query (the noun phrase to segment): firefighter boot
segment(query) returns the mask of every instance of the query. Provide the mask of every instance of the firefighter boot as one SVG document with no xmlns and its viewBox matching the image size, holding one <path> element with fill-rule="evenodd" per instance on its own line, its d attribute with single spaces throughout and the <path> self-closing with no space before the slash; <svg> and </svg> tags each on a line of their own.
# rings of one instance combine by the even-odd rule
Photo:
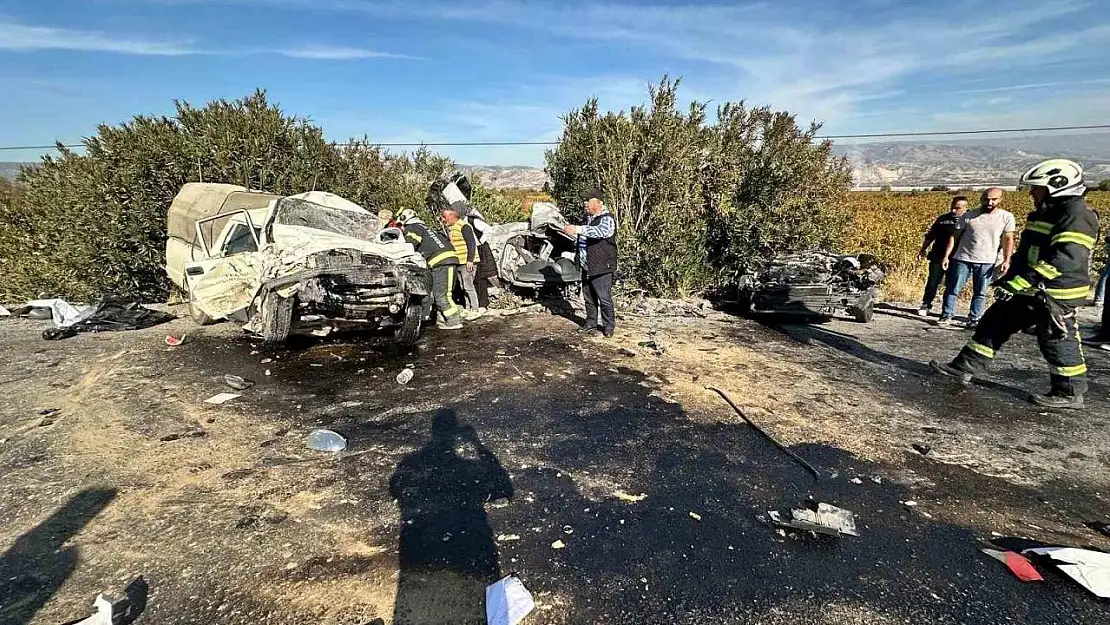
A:
<svg viewBox="0 0 1110 625">
<path fill-rule="evenodd" d="M 946 376 L 956 378 L 961 384 L 968 385 L 972 380 L 973 374 L 955 367 L 950 364 L 945 364 L 935 360 L 930 361 L 930 367 L 936 372 Z"/>
<path fill-rule="evenodd" d="M 1053 391 L 1043 395 L 1039 394 L 1033 394 L 1028 398 L 1032 403 L 1047 408 L 1072 409 L 1082 409 L 1084 405 L 1083 395 L 1067 395 Z"/>
</svg>

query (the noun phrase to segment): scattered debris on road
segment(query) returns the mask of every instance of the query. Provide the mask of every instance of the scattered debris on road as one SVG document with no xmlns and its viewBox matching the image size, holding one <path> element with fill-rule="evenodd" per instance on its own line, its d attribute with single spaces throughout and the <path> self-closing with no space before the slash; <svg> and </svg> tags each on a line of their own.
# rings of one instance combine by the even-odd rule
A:
<svg viewBox="0 0 1110 625">
<path fill-rule="evenodd" d="M 0 318 L 6 318 L 11 316 L 11 312 L 6 308 L 4 306 L 0 305 Z"/>
<path fill-rule="evenodd" d="M 207 431 L 200 429 L 196 429 L 192 430 L 188 430 L 184 432 L 177 432 L 166 435 L 159 438 L 159 441 L 164 442 L 169 442 L 189 438 L 202 438 L 207 436 Z"/>
<path fill-rule="evenodd" d="M 1090 522 L 1083 524 L 1087 527 L 1105 536 L 1110 537 L 1110 523 L 1094 522 Z"/>
<path fill-rule="evenodd" d="M 564 548 L 565 548 L 565 544 L 560 540 L 556 540 L 551 544 L 551 548 L 556 550 L 560 550 Z"/>
<path fill-rule="evenodd" d="M 405 367 L 396 377 L 396 382 L 401 385 L 405 385 L 409 383 L 413 378 L 414 374 L 414 370 L 410 367 Z"/>
<path fill-rule="evenodd" d="M 511 575 L 486 587 L 486 607 L 487 625 L 517 625 L 535 609 L 535 603 L 533 597 L 517 577 Z"/>
<path fill-rule="evenodd" d="M 632 495 L 622 491 L 617 491 L 612 495 L 621 501 L 627 503 L 637 503 L 646 499 L 647 495 L 643 493 L 636 495 Z"/>
<path fill-rule="evenodd" d="M 731 399 L 724 391 L 713 387 L 706 387 L 707 390 L 714 392 L 721 396 L 739 416 L 753 428 L 806 469 L 812 474 L 815 480 L 819 480 L 819 472 L 813 466 L 782 444 L 761 428 L 744 413 Z"/>
<path fill-rule="evenodd" d="M 691 518 L 697 521 L 701 521 L 703 519 L 700 515 L 692 511 L 688 513 Z"/>
<path fill-rule="evenodd" d="M 165 339 L 165 343 L 167 346 L 174 347 L 179 346 L 185 343 L 187 334 L 183 334 L 179 337 L 171 335 L 167 335 Z"/>
<path fill-rule="evenodd" d="M 806 501 L 806 508 L 790 510 L 791 519 L 786 519 L 779 511 L 768 511 L 768 517 L 777 526 L 833 536 L 844 534 L 858 537 L 854 514 L 847 510 L 823 503 L 817 503 L 814 510 L 812 501 Z"/>
<path fill-rule="evenodd" d="M 1098 597 L 1105 599 L 1110 599 L 1110 553 L 1067 547 L 1040 547 L 1024 550 L 1023 554 L 1032 554 L 1044 557 L 1046 561 L 1051 564 Z"/>
<path fill-rule="evenodd" d="M 331 430 L 319 429 L 311 432 L 307 439 L 307 443 L 310 448 L 316 451 L 327 452 L 336 452 L 343 451 L 347 446 L 347 441 L 345 437 Z"/>
<path fill-rule="evenodd" d="M 236 390 L 242 391 L 252 387 L 255 383 L 248 379 L 236 375 L 226 374 L 224 377 L 224 382 L 230 387 Z"/>
<path fill-rule="evenodd" d="M 140 576 L 131 582 L 124 591 L 125 597 L 117 597 L 100 593 L 94 601 L 95 614 L 89 617 L 73 623 L 73 625 L 129 625 L 139 618 L 146 607 L 147 597 L 149 589 L 147 582 Z"/>
<path fill-rule="evenodd" d="M 915 443 L 916 444 L 912 444 L 912 448 L 916 451 L 922 455 L 928 455 L 931 451 L 931 447 L 927 445 Z"/>
<path fill-rule="evenodd" d="M 1040 581 L 1044 581 L 1041 575 L 1027 558 L 1013 551 L 1003 551 L 985 548 L 980 550 L 988 556 L 997 560 L 1005 564 L 1008 569 L 1020 580 L 1024 582 Z"/>
<path fill-rule="evenodd" d="M 240 394 L 230 393 L 220 393 L 205 400 L 205 403 L 215 405 L 221 405 L 242 396 Z"/>
<path fill-rule="evenodd" d="M 82 310 L 75 316 L 65 316 L 60 324 L 55 314 L 55 327 L 43 331 L 43 338 L 47 340 L 56 340 L 72 337 L 81 332 L 88 332 L 92 333 L 114 331 L 140 330 L 166 323 L 176 318 L 174 315 L 143 307 L 138 302 L 125 298 L 113 296 L 106 296 L 93 307 Z M 54 300 L 59 305 L 65 303 L 60 300 Z"/>
</svg>

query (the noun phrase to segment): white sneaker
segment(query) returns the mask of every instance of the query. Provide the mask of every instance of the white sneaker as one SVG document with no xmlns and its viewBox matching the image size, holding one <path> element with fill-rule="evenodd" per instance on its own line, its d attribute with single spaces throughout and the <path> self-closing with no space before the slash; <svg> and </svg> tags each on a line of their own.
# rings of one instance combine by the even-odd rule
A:
<svg viewBox="0 0 1110 625">
<path fill-rule="evenodd" d="M 924 318 L 928 317 L 930 309 L 928 308 L 922 307 L 917 310 L 917 315 Z"/>
</svg>

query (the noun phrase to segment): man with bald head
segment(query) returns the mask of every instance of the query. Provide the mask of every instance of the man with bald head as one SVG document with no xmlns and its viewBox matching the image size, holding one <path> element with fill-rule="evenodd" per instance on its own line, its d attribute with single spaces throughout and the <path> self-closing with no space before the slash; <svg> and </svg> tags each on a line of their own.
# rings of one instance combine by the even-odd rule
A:
<svg viewBox="0 0 1110 625">
<path fill-rule="evenodd" d="M 1003 190 L 997 186 L 982 191 L 980 207 L 965 214 L 964 226 L 958 238 L 949 240 L 947 254 L 943 257 L 942 265 L 947 271 L 947 281 L 942 313 L 937 325 L 948 326 L 952 324 L 958 297 L 970 277 L 973 283 L 973 297 L 966 325 L 966 329 L 974 329 L 984 312 L 988 291 L 997 267 L 1002 275 L 1009 270 L 1014 247 L 1016 224 L 1013 214 L 1001 208 Z"/>
</svg>

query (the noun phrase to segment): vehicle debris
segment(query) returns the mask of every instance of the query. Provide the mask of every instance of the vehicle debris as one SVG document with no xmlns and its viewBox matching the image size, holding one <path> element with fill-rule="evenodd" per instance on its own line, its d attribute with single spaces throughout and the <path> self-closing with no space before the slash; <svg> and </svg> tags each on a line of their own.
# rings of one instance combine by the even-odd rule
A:
<svg viewBox="0 0 1110 625">
<path fill-rule="evenodd" d="M 334 431 L 325 429 L 318 429 L 311 432 L 307 438 L 307 445 L 312 449 L 316 451 L 327 452 L 337 452 L 342 451 L 347 448 L 347 442 L 346 438 Z"/>
<path fill-rule="evenodd" d="M 167 346 L 174 347 L 179 346 L 185 343 L 187 334 L 183 334 L 179 337 L 171 335 L 167 335 L 165 339 L 165 343 Z"/>
<path fill-rule="evenodd" d="M 82 620 L 76 621 L 71 625 L 129 625 L 139 618 L 145 609 L 149 591 L 149 587 L 143 576 L 138 576 L 124 590 L 124 597 L 119 597 L 99 593 L 94 601 L 95 614 Z"/>
<path fill-rule="evenodd" d="M 64 300 L 56 299 L 43 299 L 30 301 L 23 307 L 16 312 L 21 316 L 26 315 L 33 319 L 51 319 L 57 328 L 67 327 L 78 321 L 90 309 L 86 306 L 77 307 Z"/>
<path fill-rule="evenodd" d="M 535 609 L 535 603 L 533 597 L 516 576 L 511 575 L 486 587 L 486 607 L 487 625 L 517 625 Z"/>
<path fill-rule="evenodd" d="M 1085 526 L 1105 536 L 1110 537 L 1110 523 L 1094 522 L 1083 523 Z"/>
<path fill-rule="evenodd" d="M 502 534 L 498 535 L 496 540 L 499 542 L 506 542 L 517 541 L 521 539 L 520 535 L 510 534 Z"/>
<path fill-rule="evenodd" d="M 202 429 L 196 429 L 183 432 L 172 433 L 159 438 L 159 442 L 170 442 L 187 438 L 202 438 L 207 436 L 208 432 Z"/>
<path fill-rule="evenodd" d="M 6 318 L 11 316 L 11 312 L 6 308 L 4 306 L 0 305 L 0 318 Z"/>
<path fill-rule="evenodd" d="M 992 549 L 984 548 L 980 550 L 985 554 L 1005 564 L 1008 569 L 1019 579 L 1024 582 L 1040 581 L 1044 581 L 1041 575 L 1027 558 L 1013 551 L 1003 551 Z"/>
<path fill-rule="evenodd" d="M 240 394 L 230 393 L 220 393 L 205 400 L 204 403 L 215 405 L 221 405 L 238 398 L 242 396 Z"/>
<path fill-rule="evenodd" d="M 1098 597 L 1105 599 L 1110 598 L 1110 553 L 1070 547 L 1040 547 L 1025 550 L 1021 553 L 1042 556 L 1048 562 Z"/>
<path fill-rule="evenodd" d="M 560 540 L 556 540 L 551 544 L 551 548 L 556 550 L 560 550 L 564 548 L 565 548 L 565 544 Z"/>
<path fill-rule="evenodd" d="M 692 511 L 688 513 L 691 518 L 697 521 L 701 521 L 703 519 L 700 515 Z"/>
<path fill-rule="evenodd" d="M 54 340 L 72 337 L 81 332 L 100 332 L 138 330 L 153 327 L 175 319 L 175 315 L 146 308 L 131 299 L 113 296 L 106 296 L 93 307 L 84 310 L 73 320 L 66 319 L 63 324 L 43 331 L 43 339 Z"/>
<path fill-rule="evenodd" d="M 253 386 L 255 382 L 237 375 L 227 374 L 224 377 L 224 382 L 230 387 L 236 390 L 245 390 Z"/>
<path fill-rule="evenodd" d="M 756 263 L 742 271 L 737 280 L 737 301 L 743 312 L 787 314 L 817 317 L 830 317 L 844 311 L 860 322 L 871 322 L 878 297 L 878 288 L 885 276 L 872 257 L 843 256 L 822 251 L 809 252 L 778 255 L 767 261 Z"/>
<path fill-rule="evenodd" d="M 811 473 L 816 481 L 820 479 L 819 472 L 810 464 L 791 450 L 787 448 L 761 428 L 742 411 L 736 405 L 727 394 L 723 391 L 714 387 L 706 387 L 707 390 L 714 392 L 721 396 L 739 416 L 758 432 Z"/>
<path fill-rule="evenodd" d="M 854 514 L 850 511 L 823 503 L 817 503 L 814 508 L 814 501 L 807 501 L 804 508 L 790 510 L 791 519 L 787 519 L 779 511 L 768 511 L 767 515 L 774 524 L 780 527 L 812 532 L 826 535 L 837 536 L 844 534 L 858 537 Z"/>
<path fill-rule="evenodd" d="M 912 444 L 912 448 L 916 451 L 922 455 L 927 455 L 931 452 L 932 448 L 927 445 L 915 443 L 916 444 Z"/>
<path fill-rule="evenodd" d="M 405 367 L 396 377 L 396 382 L 401 385 L 405 385 L 409 383 L 413 378 L 414 374 L 414 370 L 410 367 Z"/>
<path fill-rule="evenodd" d="M 642 493 L 638 495 L 632 495 L 622 491 L 616 491 L 612 495 L 621 501 L 627 503 L 638 503 L 644 500 L 648 497 L 646 494 Z"/>
</svg>

